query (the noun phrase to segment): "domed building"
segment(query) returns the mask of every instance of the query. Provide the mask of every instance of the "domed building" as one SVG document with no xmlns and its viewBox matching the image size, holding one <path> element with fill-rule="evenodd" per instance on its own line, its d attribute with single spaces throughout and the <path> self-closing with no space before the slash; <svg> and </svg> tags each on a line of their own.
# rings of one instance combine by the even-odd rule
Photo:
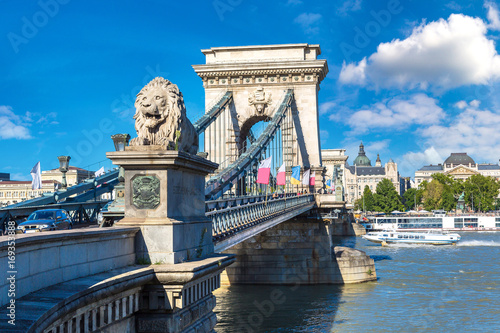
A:
<svg viewBox="0 0 500 333">
<path fill-rule="evenodd" d="M 347 161 L 345 167 L 345 200 L 347 205 L 352 207 L 355 201 L 362 196 L 365 186 L 368 186 L 372 192 L 375 192 L 377 185 L 382 179 L 387 178 L 393 183 L 398 193 L 403 194 L 406 188 L 400 180 L 401 178 L 398 171 L 397 165 L 391 158 L 383 167 L 379 154 L 377 154 L 377 158 L 375 166 L 372 166 L 370 160 L 366 155 L 362 141 L 359 147 L 358 155 L 355 159 L 352 166 L 349 166 Z"/>
<path fill-rule="evenodd" d="M 486 163 L 480 164 L 476 163 L 467 153 L 451 153 L 451 155 L 445 160 L 443 164 L 431 165 L 424 166 L 415 172 L 415 182 L 417 186 L 424 181 L 432 181 L 432 175 L 436 173 L 442 173 L 451 176 L 456 179 L 460 179 L 464 180 L 475 174 L 480 174 L 484 176 L 491 176 L 500 180 L 500 164 L 490 164 Z"/>
</svg>

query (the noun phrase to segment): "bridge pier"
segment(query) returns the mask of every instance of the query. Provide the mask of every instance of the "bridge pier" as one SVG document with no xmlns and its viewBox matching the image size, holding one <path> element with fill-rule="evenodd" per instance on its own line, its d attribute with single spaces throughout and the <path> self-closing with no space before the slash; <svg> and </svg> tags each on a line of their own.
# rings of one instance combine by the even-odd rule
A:
<svg viewBox="0 0 500 333">
<path fill-rule="evenodd" d="M 373 260 L 363 252 L 349 248 L 337 246 L 332 242 L 332 236 L 343 234 L 342 221 L 330 221 L 314 218 L 307 218 L 302 215 L 282 223 L 240 243 L 222 253 L 236 255 L 236 262 L 226 269 L 226 274 L 223 278 L 223 284 L 274 284 L 289 285 L 332 284 L 355 283 L 376 280 L 375 266 Z"/>
</svg>

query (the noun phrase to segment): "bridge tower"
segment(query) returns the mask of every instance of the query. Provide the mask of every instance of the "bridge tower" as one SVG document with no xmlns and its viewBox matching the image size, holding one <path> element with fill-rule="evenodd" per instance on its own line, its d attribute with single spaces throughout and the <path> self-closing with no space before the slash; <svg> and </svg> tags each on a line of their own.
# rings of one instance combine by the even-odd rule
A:
<svg viewBox="0 0 500 333">
<path fill-rule="evenodd" d="M 245 144 L 251 132 L 251 127 L 258 122 L 268 120 L 274 115 L 286 89 L 293 89 L 294 99 L 291 109 L 291 119 L 285 123 L 281 131 L 284 160 L 287 166 L 300 165 L 313 170 L 320 167 L 322 163 L 321 159 L 318 117 L 318 100 L 317 95 L 320 83 L 329 71 L 326 60 L 316 58 L 321 52 L 319 45 L 306 43 L 274 45 L 230 47 L 217 47 L 201 50 L 206 57 L 206 64 L 192 66 L 203 81 L 206 105 L 208 109 L 228 91 L 232 92 L 233 102 L 227 105 L 225 110 L 204 131 L 204 146 L 210 160 L 220 164 L 220 168 L 224 168 L 245 151 Z"/>
</svg>

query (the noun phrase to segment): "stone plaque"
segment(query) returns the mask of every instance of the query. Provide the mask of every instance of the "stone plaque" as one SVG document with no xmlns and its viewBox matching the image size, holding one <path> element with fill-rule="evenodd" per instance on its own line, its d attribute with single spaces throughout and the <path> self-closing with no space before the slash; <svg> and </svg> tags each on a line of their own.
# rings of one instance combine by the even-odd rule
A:
<svg viewBox="0 0 500 333">
<path fill-rule="evenodd" d="M 139 209 L 155 209 L 159 205 L 160 201 L 160 180 L 155 176 L 136 176 L 132 181 L 132 189 L 133 193 L 132 202 L 135 207 Z"/>
</svg>

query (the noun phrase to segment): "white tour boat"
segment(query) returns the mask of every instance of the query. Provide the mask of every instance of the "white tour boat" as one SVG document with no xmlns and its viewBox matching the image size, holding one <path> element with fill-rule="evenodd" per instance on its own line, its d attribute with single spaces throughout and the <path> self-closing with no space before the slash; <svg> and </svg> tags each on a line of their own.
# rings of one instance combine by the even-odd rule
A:
<svg viewBox="0 0 500 333">
<path fill-rule="evenodd" d="M 392 230 L 385 230 L 381 231 L 373 231 L 361 237 L 375 243 L 381 243 L 382 245 L 386 245 L 392 243 L 415 244 L 444 245 L 456 244 L 462 237 L 458 234 L 453 233 L 451 234 L 443 233 L 436 230 L 430 230 L 426 232 L 403 232 Z"/>
<path fill-rule="evenodd" d="M 417 214 L 409 214 L 394 216 L 383 216 L 371 217 L 367 220 L 359 223 L 366 227 L 366 231 L 379 231 L 388 229 L 392 229 L 400 231 L 423 231 L 433 229 L 452 231 L 500 231 L 500 215 L 487 214 L 477 215 L 451 215 L 439 214 L 436 212 L 431 216 L 424 216 Z"/>
</svg>

